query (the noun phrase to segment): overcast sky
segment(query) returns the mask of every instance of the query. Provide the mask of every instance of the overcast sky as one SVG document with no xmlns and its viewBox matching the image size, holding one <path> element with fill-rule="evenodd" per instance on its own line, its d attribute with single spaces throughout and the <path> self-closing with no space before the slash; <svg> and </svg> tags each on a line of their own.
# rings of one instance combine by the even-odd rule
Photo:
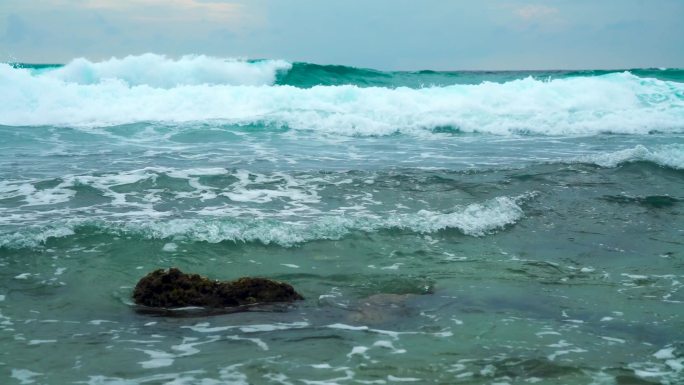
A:
<svg viewBox="0 0 684 385">
<path fill-rule="evenodd" d="M 684 0 L 383 0 L 21 0 L 0 0 L 0 60 L 40 63 L 63 63 L 79 56 L 94 60 L 151 52 L 170 55 L 201 54 L 223 57 L 272 58 L 328 64 L 340 64 L 381 69 L 540 69 L 684 67 Z"/>
</svg>

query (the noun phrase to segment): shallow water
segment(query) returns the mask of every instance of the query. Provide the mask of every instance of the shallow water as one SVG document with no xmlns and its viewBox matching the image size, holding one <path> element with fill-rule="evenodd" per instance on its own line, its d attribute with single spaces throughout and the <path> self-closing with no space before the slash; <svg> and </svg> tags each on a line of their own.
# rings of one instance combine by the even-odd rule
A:
<svg viewBox="0 0 684 385">
<path fill-rule="evenodd" d="M 373 84 L 371 94 L 349 86 L 372 82 L 379 73 L 351 72 L 277 62 L 231 63 L 223 69 L 266 84 L 212 84 L 205 75 L 192 87 L 161 82 L 188 66 L 201 69 L 202 62 L 167 61 L 166 78 L 146 78 L 137 57 L 122 64 L 89 63 L 108 77 L 83 79 L 83 63 L 45 69 L 2 69 L 0 87 L 24 98 L 20 108 L 1 107 L 0 130 L 0 374 L 9 384 L 389 384 L 398 383 L 531 384 L 677 384 L 684 381 L 684 103 L 681 83 L 668 77 L 658 80 L 651 72 L 563 74 L 544 82 L 516 73 L 472 74 L 470 96 L 517 90 L 519 98 L 531 100 L 539 109 L 486 97 L 464 110 L 458 82 L 431 89 L 410 88 L 405 73 L 382 74 L 387 84 Z M 256 307 L 247 312 L 208 314 L 197 309 L 154 312 L 134 306 L 130 297 L 135 282 L 149 271 L 171 266 L 223 280 L 254 274 L 292 283 L 307 299 L 296 303 Z M 242 110 L 216 109 L 232 93 L 268 96 L 268 100 L 235 97 Z M 61 99 L 45 99 L 46 82 L 59 85 Z M 376 103 L 366 111 L 348 103 L 360 97 Z M 629 91 L 623 100 L 600 104 L 602 96 Z M 585 84 L 606 86 L 599 94 L 583 97 Z M 309 92 L 308 83 L 281 85 L 303 77 L 319 85 Z M 555 105 L 535 100 L 552 94 L 561 97 Z M 153 103 L 168 109 L 168 119 L 149 108 Z M 141 97 L 140 112 L 124 101 Z M 208 111 L 198 91 L 216 102 Z M 112 111 L 97 104 L 113 97 Z M 211 111 L 216 119 L 195 119 Z M 454 74 L 423 73 L 450 79 Z"/>
</svg>

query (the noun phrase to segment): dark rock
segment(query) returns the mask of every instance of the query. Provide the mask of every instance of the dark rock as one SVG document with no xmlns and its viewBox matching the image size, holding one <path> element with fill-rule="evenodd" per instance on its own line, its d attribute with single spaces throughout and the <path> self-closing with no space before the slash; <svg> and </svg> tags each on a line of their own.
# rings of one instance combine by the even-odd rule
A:
<svg viewBox="0 0 684 385">
<path fill-rule="evenodd" d="M 176 268 L 171 268 L 167 270 L 161 269 L 151 272 L 140 280 L 134 289 L 133 296 L 135 303 L 151 307 L 166 308 L 173 308 L 193 306 L 216 308 L 241 306 L 261 303 L 286 302 L 304 299 L 288 284 L 263 278 L 254 278 L 246 277 L 227 282 L 211 280 L 197 274 L 186 274 Z"/>
</svg>

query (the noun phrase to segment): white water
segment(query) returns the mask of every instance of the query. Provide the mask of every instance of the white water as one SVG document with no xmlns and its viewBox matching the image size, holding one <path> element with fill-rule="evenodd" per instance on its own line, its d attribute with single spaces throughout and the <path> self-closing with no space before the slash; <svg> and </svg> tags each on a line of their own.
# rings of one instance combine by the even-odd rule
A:
<svg viewBox="0 0 684 385">
<path fill-rule="evenodd" d="M 684 84 L 637 77 L 628 73 L 616 73 L 593 77 L 579 77 L 544 81 L 528 78 L 500 84 L 487 82 L 477 85 L 457 85 L 416 89 L 343 86 L 319 86 L 308 89 L 272 85 L 277 72 L 289 69 L 291 64 L 281 61 L 248 62 L 191 56 L 174 61 L 157 55 L 143 55 L 94 63 L 79 58 L 62 68 L 37 73 L 0 63 L 0 124 L 12 126 L 47 125 L 82 127 L 108 126 L 140 122 L 180 123 L 184 122 L 215 121 L 238 125 L 254 124 L 350 136 L 379 136 L 397 133 L 415 134 L 447 127 L 465 132 L 480 132 L 501 135 L 520 134 L 561 135 L 592 135 L 602 133 L 647 134 L 651 132 L 680 133 L 684 131 Z"/>
<path fill-rule="evenodd" d="M 176 60 L 170 59 L 164 56 L 149 53 L 138 56 L 128 56 L 121 59 L 114 58 L 101 62 L 92 62 L 83 58 L 76 59 L 62 67 L 42 73 L 39 77 L 62 80 L 66 83 L 89 84 L 96 84 L 112 80 L 119 80 L 130 86 L 146 85 L 151 87 L 169 89 L 183 85 L 217 84 L 230 85 L 269 85 L 274 83 L 278 71 L 287 71 L 293 66 L 289 63 L 281 60 L 268 60 L 252 62 L 234 59 L 222 59 L 200 55 L 194 55 L 184 56 Z"/>
</svg>

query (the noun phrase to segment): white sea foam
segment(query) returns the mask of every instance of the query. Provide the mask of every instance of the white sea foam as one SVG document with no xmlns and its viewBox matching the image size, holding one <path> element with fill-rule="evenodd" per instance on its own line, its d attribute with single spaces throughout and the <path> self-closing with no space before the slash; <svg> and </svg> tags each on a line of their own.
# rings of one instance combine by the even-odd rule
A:
<svg viewBox="0 0 684 385">
<path fill-rule="evenodd" d="M 170 352 L 158 350 L 146 349 L 136 349 L 148 355 L 150 359 L 146 361 L 141 361 L 140 364 L 143 368 L 157 368 L 171 366 L 176 358 L 184 357 L 194 355 L 201 352 L 195 347 L 197 346 L 215 342 L 220 340 L 220 336 L 210 336 L 204 340 L 192 337 L 184 337 L 179 344 L 171 346 L 171 350 L 175 352 Z"/>
<path fill-rule="evenodd" d="M 268 351 L 269 349 L 268 345 L 262 340 L 258 338 L 248 338 L 242 337 L 235 335 L 226 337 L 230 340 L 242 340 L 251 342 L 255 344 L 261 349 L 265 351 Z"/>
<path fill-rule="evenodd" d="M 288 69 L 289 63 L 274 61 L 247 63 L 200 57 L 188 57 L 173 61 L 153 54 L 97 63 L 79 60 L 59 69 L 39 74 L 0 63 L 0 124 L 15 126 L 38 125 L 59 125 L 79 127 L 106 126 L 146 121 L 161 122 L 219 121 L 239 125 L 258 124 L 339 135 L 379 136 L 397 133 L 417 134 L 448 126 L 466 132 L 480 132 L 504 135 L 519 133 L 550 135 L 589 135 L 606 132 L 633 134 L 645 134 L 653 131 L 680 132 L 684 130 L 684 85 L 680 83 L 640 78 L 628 73 L 615 73 L 601 76 L 568 78 L 545 81 L 528 78 L 500 84 L 487 82 L 477 85 L 457 85 L 416 89 L 344 86 L 319 86 L 307 89 L 269 85 L 277 71 Z"/>
<path fill-rule="evenodd" d="M 199 323 L 193 326 L 184 326 L 181 328 L 186 328 L 201 333 L 213 333 L 230 330 L 237 329 L 244 333 L 253 333 L 268 332 L 304 328 L 310 326 L 309 323 L 301 321 L 301 322 L 286 323 L 264 324 L 245 325 L 237 326 L 224 326 L 210 327 L 210 323 Z"/>
<path fill-rule="evenodd" d="M 601 336 L 601 338 L 612 343 L 617 343 L 624 344 L 626 341 L 624 339 L 614 338 L 616 337 Z"/>
<path fill-rule="evenodd" d="M 218 336 L 209 336 L 206 340 L 198 341 L 198 339 L 193 337 L 184 337 L 181 343 L 177 345 L 172 346 L 171 349 L 180 353 L 175 356 L 180 357 L 188 356 L 196 354 L 201 351 L 195 347 L 201 345 L 218 341 L 221 338 Z"/>
<path fill-rule="evenodd" d="M 170 242 L 168 243 L 166 243 L 162 248 L 163 251 L 170 252 L 174 252 L 177 250 L 178 246 L 177 244 Z"/>
<path fill-rule="evenodd" d="M 44 374 L 25 369 L 11 369 L 11 378 L 18 380 L 20 384 L 24 385 L 25 384 L 31 384 L 36 382 L 35 377 L 41 376 Z"/>
<path fill-rule="evenodd" d="M 104 320 L 98 319 L 96 320 L 92 320 L 88 322 L 88 324 L 95 325 L 101 325 L 105 323 L 116 323 L 116 321 Z"/>
<path fill-rule="evenodd" d="M 573 348 L 575 349 L 560 350 L 556 351 L 553 353 L 547 356 L 548 361 L 554 361 L 558 356 L 565 355 L 572 353 L 583 353 L 587 352 L 587 350 L 580 348 Z"/>
<path fill-rule="evenodd" d="M 636 362 L 628 365 L 629 368 L 633 370 L 636 375 L 643 378 L 649 378 L 660 377 L 662 383 L 672 384 L 681 382 L 681 374 L 684 369 L 684 357 L 678 352 L 676 347 L 669 345 L 654 353 L 653 357 L 659 361 Z"/>
<path fill-rule="evenodd" d="M 243 364 L 237 364 L 219 370 L 219 374 L 218 378 L 201 377 L 207 373 L 203 370 L 194 370 L 178 373 L 165 373 L 157 374 L 136 378 L 126 377 L 128 378 L 111 377 L 100 375 L 93 375 L 88 377 L 88 382 L 82 382 L 91 385 L 134 385 L 152 383 L 181 385 L 198 384 L 202 384 L 221 385 L 225 384 L 236 385 L 246 385 L 249 383 L 246 376 L 234 369 Z"/>
<path fill-rule="evenodd" d="M 141 361 L 140 364 L 143 368 L 147 369 L 154 368 L 167 367 L 172 365 L 174 361 L 175 355 L 167 352 L 154 350 L 144 349 L 136 349 L 143 352 L 148 355 L 150 359 L 146 361 Z"/>
<path fill-rule="evenodd" d="M 63 182 L 54 187 L 38 190 L 28 181 L 14 181 L 4 180 L 0 182 L 0 199 L 7 199 L 17 197 L 21 197 L 25 201 L 27 206 L 52 205 L 67 202 L 75 196 L 75 191 L 68 189 L 69 182 Z"/>
<path fill-rule="evenodd" d="M 380 340 L 373 343 L 373 347 L 378 347 L 387 349 L 391 350 L 393 354 L 402 354 L 406 353 L 406 350 L 397 348 L 394 345 L 391 341 L 384 340 Z"/>
<path fill-rule="evenodd" d="M 0 247 L 29 247 L 38 245 L 50 238 L 72 235 L 82 226 L 93 226 L 101 232 L 124 235 L 135 235 L 153 239 L 182 239 L 215 243 L 224 241 L 247 242 L 256 242 L 288 246 L 321 239 L 336 240 L 356 231 L 367 232 L 376 232 L 382 230 L 399 229 L 422 233 L 431 233 L 447 229 L 456 229 L 468 236 L 481 237 L 516 223 L 524 217 L 524 212 L 520 205 L 522 201 L 530 198 L 535 194 L 525 194 L 517 197 L 497 197 L 482 203 L 475 203 L 465 206 L 459 206 L 447 213 L 424 210 L 413 213 L 387 213 L 383 215 L 356 214 L 343 216 L 324 216 L 308 221 L 291 222 L 266 218 L 218 218 L 192 218 L 157 221 L 151 220 L 103 221 L 80 219 L 67 220 L 58 225 L 52 225 L 48 228 L 30 228 L 7 234 L 0 235 Z"/>
<path fill-rule="evenodd" d="M 676 348 L 670 347 L 665 348 L 661 349 L 652 355 L 658 359 L 671 359 L 675 358 L 674 352 Z"/>
<path fill-rule="evenodd" d="M 283 330 L 298 329 L 307 327 L 310 324 L 306 322 L 295 322 L 291 323 L 282 323 L 272 324 L 254 325 L 244 326 L 238 327 L 242 332 L 247 333 L 267 332 Z"/>
<path fill-rule="evenodd" d="M 401 332 L 369 328 L 368 326 L 355 326 L 339 323 L 334 323 L 336 324 L 327 325 L 327 328 L 340 330 L 353 331 L 359 331 L 373 333 L 382 335 L 386 335 L 395 339 L 397 339 Z M 408 333 L 413 333 L 411 332 L 405 332 Z"/>
<path fill-rule="evenodd" d="M 0 199 L 22 199 L 24 207 L 32 206 L 56 205 L 74 200 L 79 188 L 87 186 L 97 190 L 104 197 L 109 199 L 109 205 L 119 208 L 128 207 L 126 216 L 132 216 L 137 212 L 139 216 L 150 217 L 160 217 L 168 214 L 153 209 L 153 205 L 161 201 L 162 189 L 156 188 L 123 192 L 118 187 L 145 182 L 156 183 L 157 178 L 166 177 L 177 179 L 182 187 L 186 183 L 192 190 L 164 191 L 165 195 L 172 193 L 176 199 L 198 199 L 202 201 L 219 197 L 224 197 L 236 202 L 257 203 L 268 203 L 276 200 L 285 201 L 301 209 L 303 205 L 321 202 L 317 192 L 319 179 L 303 176 L 297 177 L 283 173 L 262 174 L 240 170 L 230 171 L 223 168 L 204 168 L 182 169 L 159 167 L 146 167 L 146 168 L 123 171 L 113 173 L 86 175 L 62 175 L 55 186 L 48 188 L 35 187 L 46 180 L 31 179 L 5 180 L 0 181 Z M 235 177 L 236 181 L 222 188 L 203 185 L 200 181 L 200 177 L 207 177 L 221 175 Z M 199 210 L 201 214 L 225 216 L 227 211 L 243 211 L 247 209 L 231 205 L 225 208 L 205 207 Z M 0 224 L 8 224 L 26 221 L 31 214 L 25 212 L 21 214 L 14 213 L 0 217 Z"/>
<path fill-rule="evenodd" d="M 351 351 L 351 352 L 347 354 L 347 358 L 351 358 L 354 356 L 360 356 L 366 359 L 367 359 L 371 358 L 366 354 L 369 349 L 368 347 L 362 346 L 354 346 Z"/>
</svg>

